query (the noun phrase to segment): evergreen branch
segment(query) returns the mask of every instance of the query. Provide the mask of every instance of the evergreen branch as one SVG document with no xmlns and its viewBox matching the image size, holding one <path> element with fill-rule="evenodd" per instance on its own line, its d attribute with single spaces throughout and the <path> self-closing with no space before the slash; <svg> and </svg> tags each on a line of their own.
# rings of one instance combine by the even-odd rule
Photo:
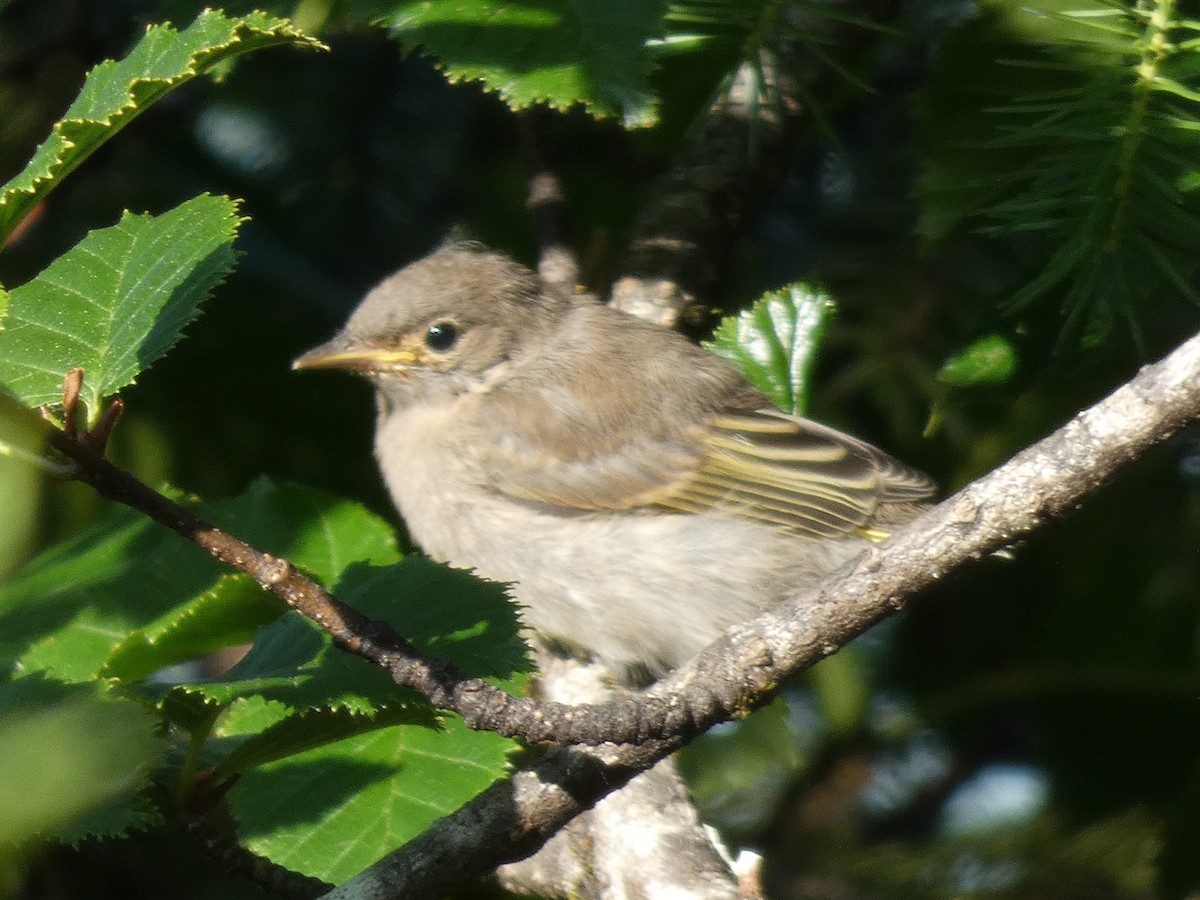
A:
<svg viewBox="0 0 1200 900">
<path fill-rule="evenodd" d="M 1009 314 L 1054 297 L 1062 309 L 1060 344 L 1077 337 L 1097 338 L 1122 321 L 1137 341 L 1146 303 L 1175 297 L 1193 303 L 1193 282 L 1200 263 L 1200 212 L 1194 194 L 1195 132 L 1200 131 L 1200 65 L 1191 38 L 1194 22 L 1179 18 L 1174 0 L 1140 0 L 1136 4 L 1090 0 L 1067 12 L 1036 0 L 1024 15 L 1055 24 L 1035 43 L 1013 44 L 1010 37 L 994 63 L 977 66 L 966 77 L 999 102 L 981 104 L 980 129 L 949 151 L 965 158 L 942 174 L 957 180 L 950 191 L 938 184 L 938 202 L 959 198 L 960 211 L 939 218 L 964 220 L 977 232 L 995 237 L 1037 233 L 1046 247 L 1023 283 L 1002 306 Z M 969 173 L 988 171 L 987 179 Z"/>
</svg>

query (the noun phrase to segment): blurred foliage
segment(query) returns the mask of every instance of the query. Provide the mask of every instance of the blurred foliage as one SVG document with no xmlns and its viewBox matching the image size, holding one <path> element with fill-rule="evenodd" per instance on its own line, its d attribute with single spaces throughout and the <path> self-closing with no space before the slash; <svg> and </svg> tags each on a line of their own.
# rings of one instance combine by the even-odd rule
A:
<svg viewBox="0 0 1200 900">
<path fill-rule="evenodd" d="M 437 244 L 452 226 L 531 261 L 537 250 L 524 205 L 523 129 L 539 131 L 562 173 L 586 270 L 605 273 L 641 200 L 714 92 L 743 60 L 770 86 L 773 59 L 803 94 L 814 69 L 838 74 L 806 97 L 808 126 L 792 137 L 785 179 L 736 248 L 724 293 L 704 301 L 729 313 L 798 280 L 821 284 L 838 303 L 817 354 L 786 360 L 783 384 L 819 418 L 857 433 L 931 472 L 949 490 L 989 470 L 1196 330 L 1196 11 L 1178 2 L 869 3 L 666 2 L 661 23 L 646 22 L 653 4 L 508 4 L 551 23 L 535 66 L 561 56 L 556 79 L 505 83 L 523 41 L 468 42 L 423 18 L 401 17 L 413 4 L 372 0 L 223 3 L 230 16 L 261 6 L 320 36 L 330 53 L 274 49 L 223 65 L 220 82 L 197 78 L 144 112 L 34 209 L 0 256 L 0 284 L 15 289 L 94 229 L 116 224 L 125 209 L 159 215 L 203 191 L 241 199 L 240 263 L 175 348 L 124 394 L 128 412 L 114 438 L 113 456 L 153 483 L 173 483 L 208 500 L 241 493 L 262 474 L 357 498 L 396 525 L 369 454 L 373 404 L 365 386 L 337 377 L 292 378 L 289 360 L 329 335 L 372 282 Z M 765 714 L 708 735 L 682 758 L 706 814 L 738 841 L 764 849 L 773 897 L 1183 897 L 1200 887 L 1195 861 L 1200 747 L 1200 435 L 1193 430 L 1158 449 L 1062 523 L 953 577 L 787 690 Z M 44 644 L 35 653 L 78 667 L 110 661 L 121 678 L 198 652 L 195 628 L 238 610 L 224 637 L 241 639 L 268 611 L 246 604 L 247 584 L 196 574 L 203 587 L 183 598 L 160 592 L 141 610 L 94 529 L 114 526 L 90 492 L 0 458 L 1 572 L 69 536 L 101 551 L 77 595 L 102 585 L 115 646 L 64 661 Z M 91 65 L 126 54 L 151 22 L 190 23 L 204 4 L 195 0 L 8 0 L 0 9 L 0 180 L 19 172 L 77 94 Z M 235 888 L 169 827 L 128 839 L 56 849 L 34 839 L 0 858 L 0 892 L 23 884 L 27 896 L 230 895 Z M 206 747 L 186 765 L 267 761 L 273 741 L 293 751 L 312 739 L 310 711 L 259 704 L 238 694 L 248 681 L 233 673 L 223 684 L 166 691 L 158 711 Z M 28 729 L 96 729 L 96 744 L 121 740 L 93 715 L 104 698 L 61 698 L 36 717 L 2 719 L 6 740 Z M 339 707 L 316 730 L 369 748 L 371 763 L 346 774 L 367 786 L 386 753 Z M 512 113 L 501 101 L 543 98 L 564 109 L 580 101 L 617 117 L 594 122 L 578 108 L 552 117 Z M 598 8 L 615 17 L 615 56 L 578 44 L 596 38 Z M 111 768 L 75 799 L 99 806 L 123 773 Z M 9 615 L 6 646 L 55 623 Z M 490 3 L 462 4 L 471 31 L 486 36 Z M 284 646 L 316 665 L 323 650 L 292 635 Z M 238 705 L 213 733 L 209 702 Z M 40 815 L 60 821 L 80 812 L 45 804 Z M 764 115 L 785 103 L 782 93 L 762 92 Z M 64 779 L 83 777 L 75 759 L 58 762 Z M 246 662 L 257 679 L 272 657 Z M 173 539 L 126 535 L 165 548 Z M 294 699 L 302 683 L 273 686 Z M 366 23 L 389 14 L 390 31 Z"/>
<path fill-rule="evenodd" d="M 1200 74 L 1194 57 L 1200 22 L 1190 17 L 1187 5 L 1167 0 L 1129 4 L 1111 1 L 1039 0 L 1030 4 L 984 3 L 980 16 L 946 40 L 925 111 L 929 121 L 926 164 L 920 184 L 924 196 L 921 229 L 936 240 L 966 220 L 984 235 L 1004 234 L 1021 256 L 1023 282 L 1003 302 L 1014 315 L 1043 300 L 1061 320 L 1061 340 L 1101 342 L 1120 327 L 1142 343 L 1147 325 L 1164 303 L 1200 302 L 1192 283 L 1200 250 L 1200 207 L 1194 159 L 1200 136 Z"/>
<path fill-rule="evenodd" d="M 0 754 L 5 761 L 0 793 L 5 813 L 0 829 L 0 882 L 12 882 L 12 865 L 35 844 L 53 836 L 74 843 L 88 836 L 118 836 L 158 821 L 152 809 L 126 805 L 106 806 L 109 801 L 124 800 L 147 787 L 151 770 L 165 754 L 165 744 L 155 733 L 158 723 L 153 715 L 134 702 L 105 697 L 97 685 L 70 687 L 47 680 L 28 678 L 0 685 Z"/>
</svg>

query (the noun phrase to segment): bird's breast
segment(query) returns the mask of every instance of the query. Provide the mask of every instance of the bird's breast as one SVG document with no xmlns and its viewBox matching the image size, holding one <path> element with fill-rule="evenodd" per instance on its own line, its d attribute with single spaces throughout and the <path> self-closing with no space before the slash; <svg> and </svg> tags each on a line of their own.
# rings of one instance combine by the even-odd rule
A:
<svg viewBox="0 0 1200 900">
<path fill-rule="evenodd" d="M 376 430 L 375 451 L 386 485 L 413 539 L 431 556 L 462 565 L 462 543 L 470 541 L 470 534 L 464 534 L 464 522 L 470 522 L 479 501 L 478 475 L 471 470 L 472 448 L 465 446 L 457 408 L 451 405 L 439 408 L 418 405 L 391 411 L 382 416 Z"/>
</svg>

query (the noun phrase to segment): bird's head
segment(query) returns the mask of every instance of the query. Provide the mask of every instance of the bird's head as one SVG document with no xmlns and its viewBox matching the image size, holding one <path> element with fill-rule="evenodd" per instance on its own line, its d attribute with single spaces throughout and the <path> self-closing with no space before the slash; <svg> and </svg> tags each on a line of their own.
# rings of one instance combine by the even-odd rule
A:
<svg viewBox="0 0 1200 900">
<path fill-rule="evenodd" d="M 537 274 L 504 256 L 467 244 L 441 250 L 404 268 L 370 291 L 337 335 L 293 361 L 294 369 L 334 368 L 364 374 L 390 399 L 403 402 L 426 397 L 453 395 L 480 388 L 494 378 L 531 343 L 556 327 L 572 301 L 547 285 Z"/>
</svg>

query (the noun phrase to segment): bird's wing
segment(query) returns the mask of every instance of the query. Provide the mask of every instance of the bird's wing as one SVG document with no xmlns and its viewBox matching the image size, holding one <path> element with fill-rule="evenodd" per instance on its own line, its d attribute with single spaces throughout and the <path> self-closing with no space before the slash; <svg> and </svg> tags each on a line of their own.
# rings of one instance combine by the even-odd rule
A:
<svg viewBox="0 0 1200 900">
<path fill-rule="evenodd" d="M 738 516 L 789 529 L 813 538 L 829 538 L 867 529 L 884 504 L 916 504 L 932 495 L 935 485 L 924 475 L 866 443 L 810 420 L 769 410 L 727 412 L 714 417 L 703 439 L 703 461 L 689 479 L 666 490 L 655 502 L 663 506 L 684 511 L 726 510 Z"/>
<path fill-rule="evenodd" d="M 508 432 L 489 449 L 489 482 L 494 489 L 529 502 L 581 512 L 652 509 L 694 512 L 715 511 L 784 528 L 815 538 L 835 537 L 867 528 L 882 504 L 918 502 L 932 495 L 934 486 L 927 477 L 863 442 L 812 421 L 770 410 L 734 410 L 716 415 L 692 434 L 679 438 L 630 437 L 604 452 L 583 458 L 567 458 L 549 433 L 530 428 Z"/>
</svg>

